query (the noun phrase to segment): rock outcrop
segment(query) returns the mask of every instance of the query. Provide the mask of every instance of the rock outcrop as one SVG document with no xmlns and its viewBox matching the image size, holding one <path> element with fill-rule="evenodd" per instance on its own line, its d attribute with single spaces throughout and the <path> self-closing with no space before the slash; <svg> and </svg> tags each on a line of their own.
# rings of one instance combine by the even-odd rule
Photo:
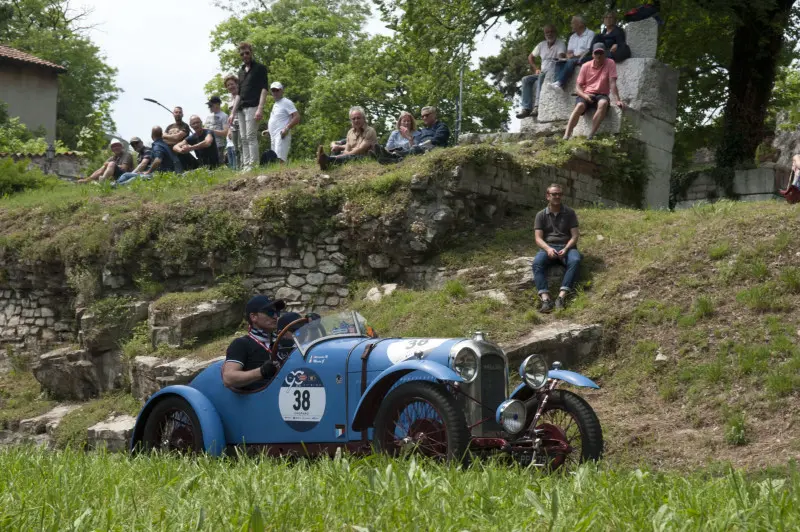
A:
<svg viewBox="0 0 800 532">
<path fill-rule="evenodd" d="M 549 324 L 538 326 L 528 335 L 512 344 L 503 346 L 508 358 L 509 367 L 513 368 L 517 366 L 528 356 L 532 354 L 542 354 L 551 365 L 556 360 L 563 364 L 564 369 L 568 369 L 600 353 L 602 334 L 602 326 L 598 324 L 584 325 L 558 321 Z"/>
<path fill-rule="evenodd" d="M 130 366 L 130 379 L 132 395 L 142 401 L 146 400 L 154 393 L 166 386 L 181 384 L 187 384 L 202 371 L 214 363 L 224 359 L 223 355 L 210 360 L 199 360 L 187 357 L 170 361 L 166 361 L 160 358 L 149 356 L 135 357 Z"/>
<path fill-rule="evenodd" d="M 123 366 L 121 353 L 115 350 L 94 354 L 84 349 L 68 347 L 52 351 L 40 356 L 32 368 L 35 378 L 53 398 L 61 400 L 78 400 L 83 401 L 97 396 L 103 392 L 115 389 L 121 386 L 123 377 Z"/>
<path fill-rule="evenodd" d="M 126 452 L 129 448 L 134 426 L 137 419 L 129 415 L 114 415 L 107 419 L 90 427 L 87 432 L 87 446 L 91 449 L 100 449 L 104 448 L 111 452 Z"/>
<path fill-rule="evenodd" d="M 194 304 L 187 308 L 167 309 L 159 309 L 156 303 L 151 304 L 148 322 L 153 347 L 164 344 L 174 347 L 182 347 L 195 340 L 205 338 L 222 329 L 233 327 L 242 321 L 244 314 L 244 302 L 225 300 L 212 300 Z"/>
</svg>

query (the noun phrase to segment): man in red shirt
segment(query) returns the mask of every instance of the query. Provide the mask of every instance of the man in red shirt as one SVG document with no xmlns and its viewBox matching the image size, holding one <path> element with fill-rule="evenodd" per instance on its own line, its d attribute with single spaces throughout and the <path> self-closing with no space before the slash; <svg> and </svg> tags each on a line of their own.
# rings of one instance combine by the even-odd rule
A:
<svg viewBox="0 0 800 532">
<path fill-rule="evenodd" d="M 604 43 L 595 43 L 592 48 L 593 60 L 586 63 L 582 66 L 577 80 L 576 90 L 577 96 L 575 108 L 569 120 L 564 136 L 565 140 L 570 138 L 574 128 L 580 118 L 587 110 L 597 108 L 593 117 L 591 134 L 586 138 L 591 139 L 599 128 L 608 111 L 609 101 L 609 93 L 613 96 L 618 107 L 622 108 L 624 105 L 619 96 L 616 83 L 617 73 L 615 61 L 606 57 Z"/>
</svg>

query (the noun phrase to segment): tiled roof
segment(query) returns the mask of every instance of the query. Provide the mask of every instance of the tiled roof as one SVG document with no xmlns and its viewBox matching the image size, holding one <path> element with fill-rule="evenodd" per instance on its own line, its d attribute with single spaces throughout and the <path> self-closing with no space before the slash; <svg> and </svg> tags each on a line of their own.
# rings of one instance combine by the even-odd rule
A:
<svg viewBox="0 0 800 532">
<path fill-rule="evenodd" d="M 5 59 L 23 63 L 31 64 L 47 68 L 61 72 L 66 72 L 67 69 L 54 63 L 46 61 L 35 56 L 7 46 L 0 45 L 0 60 Z"/>
</svg>

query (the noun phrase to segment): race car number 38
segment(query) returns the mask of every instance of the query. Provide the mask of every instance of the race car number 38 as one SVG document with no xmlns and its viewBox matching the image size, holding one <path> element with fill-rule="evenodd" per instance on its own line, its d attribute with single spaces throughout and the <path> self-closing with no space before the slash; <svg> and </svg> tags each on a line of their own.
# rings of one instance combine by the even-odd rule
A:
<svg viewBox="0 0 800 532">
<path fill-rule="evenodd" d="M 289 372 L 282 383 L 279 393 L 279 408 L 282 419 L 293 429 L 302 432 L 310 430 L 319 423 L 324 414 L 326 405 L 326 396 L 325 389 L 321 380 L 316 372 L 309 368 L 301 368 Z"/>
</svg>

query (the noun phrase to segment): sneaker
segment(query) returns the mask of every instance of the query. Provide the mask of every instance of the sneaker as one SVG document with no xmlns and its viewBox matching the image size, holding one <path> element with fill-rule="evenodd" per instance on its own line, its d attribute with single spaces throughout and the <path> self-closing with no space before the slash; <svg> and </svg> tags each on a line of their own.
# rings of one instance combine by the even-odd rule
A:
<svg viewBox="0 0 800 532">
<path fill-rule="evenodd" d="M 321 170 L 327 170 L 328 166 L 328 156 L 324 152 L 324 148 L 320 145 L 317 150 L 317 154 L 316 158 Z"/>
<path fill-rule="evenodd" d="M 542 313 L 549 313 L 553 311 L 553 302 L 550 298 L 546 300 L 542 300 L 541 306 L 539 312 Z"/>
<path fill-rule="evenodd" d="M 564 298 L 560 296 L 556 298 L 555 303 L 555 309 L 556 311 L 565 309 L 565 303 Z"/>
<path fill-rule="evenodd" d="M 558 82 L 553 82 L 549 85 L 552 87 L 559 90 L 563 91 L 563 89 L 560 83 Z"/>
<path fill-rule="evenodd" d="M 521 112 L 515 116 L 519 119 L 523 119 L 528 117 L 532 115 L 532 111 L 529 109 L 522 109 Z"/>
<path fill-rule="evenodd" d="M 537 116 L 538 114 L 538 106 L 534 106 L 531 112 L 531 116 Z"/>
</svg>

